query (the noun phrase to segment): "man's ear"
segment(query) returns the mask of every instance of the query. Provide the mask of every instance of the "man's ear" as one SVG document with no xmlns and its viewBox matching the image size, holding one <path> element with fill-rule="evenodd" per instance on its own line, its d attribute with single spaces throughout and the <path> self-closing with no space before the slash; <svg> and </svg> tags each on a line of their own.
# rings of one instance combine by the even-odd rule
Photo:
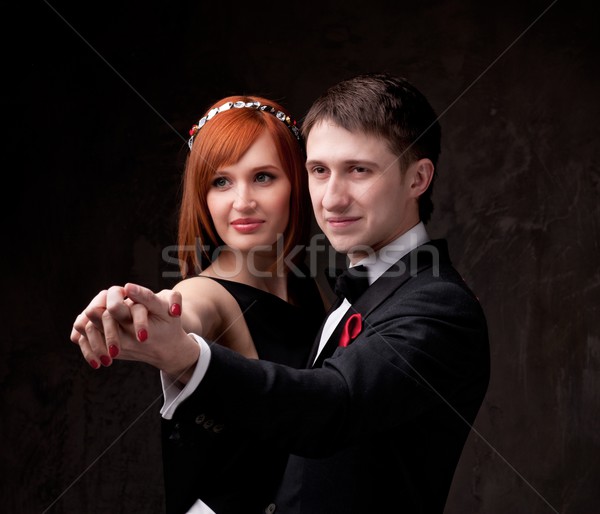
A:
<svg viewBox="0 0 600 514">
<path fill-rule="evenodd" d="M 409 168 L 410 172 L 411 172 L 409 178 L 411 181 L 411 192 L 413 197 L 418 197 L 425 192 L 431 183 L 434 175 L 434 166 L 431 160 L 427 158 L 424 158 L 412 163 Z"/>
</svg>

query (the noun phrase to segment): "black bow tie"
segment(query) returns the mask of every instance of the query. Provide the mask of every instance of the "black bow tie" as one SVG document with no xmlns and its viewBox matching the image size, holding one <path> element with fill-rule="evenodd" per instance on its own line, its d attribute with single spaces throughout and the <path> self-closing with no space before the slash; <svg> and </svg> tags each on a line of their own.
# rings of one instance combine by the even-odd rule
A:
<svg viewBox="0 0 600 514">
<path fill-rule="evenodd" d="M 367 266 L 359 265 L 345 270 L 339 269 L 332 270 L 330 269 L 327 270 L 327 278 L 331 287 L 338 297 L 345 297 L 351 303 L 357 300 L 369 286 Z"/>
</svg>

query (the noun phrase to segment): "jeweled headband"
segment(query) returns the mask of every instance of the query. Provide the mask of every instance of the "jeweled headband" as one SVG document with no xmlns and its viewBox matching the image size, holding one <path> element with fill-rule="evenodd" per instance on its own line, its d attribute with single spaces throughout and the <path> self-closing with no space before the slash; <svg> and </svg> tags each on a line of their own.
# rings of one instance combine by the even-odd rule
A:
<svg viewBox="0 0 600 514">
<path fill-rule="evenodd" d="M 296 125 L 296 121 L 291 119 L 288 115 L 271 106 L 262 104 L 258 101 L 247 102 L 241 101 L 234 102 L 227 102 L 218 107 L 211 109 L 205 116 L 200 119 L 196 125 L 193 125 L 189 132 L 191 137 L 188 141 L 188 145 L 191 151 L 194 138 L 209 119 L 210 120 L 219 113 L 226 111 L 232 108 L 249 108 L 267 112 L 273 115 L 287 126 L 298 140 L 301 146 L 303 146 L 302 137 L 300 131 Z"/>
</svg>

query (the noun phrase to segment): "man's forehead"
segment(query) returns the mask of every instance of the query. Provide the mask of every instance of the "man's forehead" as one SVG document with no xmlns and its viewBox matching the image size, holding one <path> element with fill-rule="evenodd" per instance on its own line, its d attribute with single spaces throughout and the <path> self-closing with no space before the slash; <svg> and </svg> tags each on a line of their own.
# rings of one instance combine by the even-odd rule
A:
<svg viewBox="0 0 600 514">
<path fill-rule="evenodd" d="M 350 131 L 331 122 L 322 123 L 312 128 L 307 139 L 307 163 L 330 161 L 348 164 L 367 161 L 376 162 L 382 159 L 386 160 L 393 156 L 385 140 L 370 133 L 359 131 Z"/>
</svg>

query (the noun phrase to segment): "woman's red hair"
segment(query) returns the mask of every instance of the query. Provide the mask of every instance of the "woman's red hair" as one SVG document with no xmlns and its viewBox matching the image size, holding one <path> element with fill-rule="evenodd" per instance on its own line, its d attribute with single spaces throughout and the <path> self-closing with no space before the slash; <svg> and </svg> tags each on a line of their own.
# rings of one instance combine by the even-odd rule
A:
<svg viewBox="0 0 600 514">
<path fill-rule="evenodd" d="M 286 124 L 272 114 L 251 108 L 232 108 L 219 113 L 206 123 L 195 136 L 191 152 L 187 157 L 183 180 L 183 193 L 179 216 L 178 239 L 178 253 L 181 273 L 184 278 L 196 274 L 210 263 L 215 249 L 223 244 L 216 231 L 208 209 L 207 195 L 214 178 L 214 171 L 229 165 L 235 164 L 266 129 L 272 137 L 284 170 L 291 183 L 289 222 L 284 234 L 283 255 L 277 257 L 282 260 L 299 244 L 303 249 L 290 259 L 295 265 L 303 260 L 310 227 L 309 214 L 310 206 L 303 148 Z M 227 102 L 259 102 L 263 105 L 268 105 L 288 114 L 278 103 L 261 97 L 251 96 L 229 96 L 213 104 L 206 112 Z"/>
</svg>

